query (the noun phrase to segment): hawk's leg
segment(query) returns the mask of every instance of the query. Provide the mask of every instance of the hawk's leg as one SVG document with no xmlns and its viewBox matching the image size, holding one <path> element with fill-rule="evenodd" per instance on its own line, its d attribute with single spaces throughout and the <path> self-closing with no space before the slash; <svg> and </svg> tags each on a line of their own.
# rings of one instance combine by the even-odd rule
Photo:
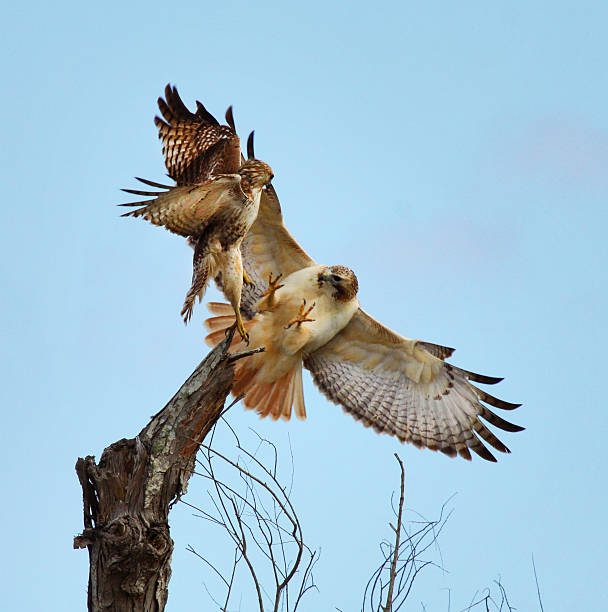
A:
<svg viewBox="0 0 608 612">
<path fill-rule="evenodd" d="M 241 254 L 238 245 L 231 245 L 222 256 L 221 261 L 222 283 L 223 293 L 230 303 L 234 310 L 236 321 L 236 328 L 244 341 L 248 344 L 249 338 L 243 322 L 240 307 L 243 284 L 245 276 Z"/>
<path fill-rule="evenodd" d="M 316 320 L 308 317 L 310 313 L 315 307 L 316 303 L 314 302 L 310 307 L 306 308 L 306 300 L 304 299 L 297 316 L 292 319 L 284 329 L 288 329 L 295 325 L 299 328 L 302 323 L 309 322 L 313 322 Z"/>
<path fill-rule="evenodd" d="M 279 280 L 282 278 L 282 274 L 279 274 L 275 279 L 270 272 L 268 282 L 268 287 L 266 291 L 262 294 L 261 298 L 267 298 L 268 307 L 273 307 L 274 303 L 274 298 L 276 291 L 284 286 L 283 284 L 279 284 Z"/>
</svg>

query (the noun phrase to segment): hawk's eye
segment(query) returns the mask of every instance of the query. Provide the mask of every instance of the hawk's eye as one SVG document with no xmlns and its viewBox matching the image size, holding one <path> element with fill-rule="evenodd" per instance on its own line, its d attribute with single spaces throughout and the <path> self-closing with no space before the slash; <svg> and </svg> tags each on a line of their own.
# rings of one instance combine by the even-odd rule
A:
<svg viewBox="0 0 608 612">
<path fill-rule="evenodd" d="M 339 275 L 333 274 L 332 273 L 331 277 L 334 282 L 340 282 L 342 279 Z"/>
</svg>

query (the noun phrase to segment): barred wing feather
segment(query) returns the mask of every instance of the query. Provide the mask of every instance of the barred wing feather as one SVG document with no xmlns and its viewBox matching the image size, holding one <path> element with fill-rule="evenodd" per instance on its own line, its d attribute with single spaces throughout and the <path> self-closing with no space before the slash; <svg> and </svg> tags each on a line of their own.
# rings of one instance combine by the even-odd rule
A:
<svg viewBox="0 0 608 612">
<path fill-rule="evenodd" d="M 121 216 L 142 217 L 153 224 L 159 226 L 163 226 L 170 231 L 185 237 L 199 234 L 211 220 L 217 214 L 228 204 L 232 202 L 236 193 L 246 202 L 246 198 L 240 187 L 241 178 L 238 174 L 222 176 L 199 186 L 191 187 L 172 187 L 168 191 L 155 194 L 149 191 L 148 195 L 156 195 L 156 199 L 130 203 L 122 206 L 143 206 Z M 145 193 L 132 190 L 124 190 L 131 193 Z"/>
<path fill-rule="evenodd" d="M 155 121 L 163 147 L 163 153 L 168 174 L 179 185 L 190 185 L 200 183 L 220 174 L 235 174 L 241 166 L 240 141 L 232 126 L 222 125 L 209 113 L 202 103 L 197 101 L 197 109 L 194 114 L 184 104 L 175 86 L 167 85 L 165 89 L 165 98 L 158 98 L 158 104 L 162 117 L 155 117 Z M 231 107 L 227 112 L 227 120 L 233 124 Z"/>
<path fill-rule="evenodd" d="M 471 460 L 471 450 L 486 460 L 497 461 L 484 442 L 500 452 L 509 452 L 508 448 L 491 432 L 481 419 L 505 431 L 519 431 L 524 429 L 501 418 L 481 402 L 509 411 L 519 406 L 498 399 L 477 388 L 471 381 L 494 385 L 502 379 L 478 375 L 444 362 L 441 356 L 451 354 L 452 349 L 399 336 L 375 320 L 360 309 L 345 329 L 326 345 L 305 358 L 304 364 L 311 372 L 316 385 L 333 402 L 339 404 L 355 418 L 379 432 L 395 436 L 402 441 L 440 451 L 451 456 L 459 455 Z"/>
</svg>

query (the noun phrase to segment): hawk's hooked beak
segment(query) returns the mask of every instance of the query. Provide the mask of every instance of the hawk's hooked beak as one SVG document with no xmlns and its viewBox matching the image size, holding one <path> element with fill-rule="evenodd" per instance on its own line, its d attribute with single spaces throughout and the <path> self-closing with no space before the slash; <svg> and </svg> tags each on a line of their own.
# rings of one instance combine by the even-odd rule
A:
<svg viewBox="0 0 608 612">
<path fill-rule="evenodd" d="M 336 288 L 340 283 L 341 279 L 337 276 L 328 271 L 319 273 L 318 278 L 318 283 L 327 282 Z"/>
</svg>

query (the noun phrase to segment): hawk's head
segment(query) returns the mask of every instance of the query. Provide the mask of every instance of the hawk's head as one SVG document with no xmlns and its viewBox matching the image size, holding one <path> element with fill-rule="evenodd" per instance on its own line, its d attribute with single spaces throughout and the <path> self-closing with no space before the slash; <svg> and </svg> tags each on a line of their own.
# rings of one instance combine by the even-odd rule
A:
<svg viewBox="0 0 608 612">
<path fill-rule="evenodd" d="M 265 186 L 268 186 L 274 176 L 272 169 L 269 165 L 255 158 L 254 147 L 254 132 L 252 131 L 248 137 L 247 146 L 247 160 L 240 166 L 239 173 L 242 178 L 242 186 L 245 191 L 260 189 Z"/>
<path fill-rule="evenodd" d="M 326 268 L 318 274 L 318 282 L 320 287 L 326 286 L 330 287 L 334 290 L 333 297 L 339 301 L 350 301 L 356 297 L 358 290 L 358 281 L 354 272 L 350 269 L 341 265 L 336 265 Z"/>
<path fill-rule="evenodd" d="M 262 161 L 255 159 L 249 159 L 243 163 L 238 172 L 242 178 L 242 182 L 252 189 L 259 189 L 264 186 L 269 185 L 274 176 L 272 169 L 269 165 Z"/>
</svg>

